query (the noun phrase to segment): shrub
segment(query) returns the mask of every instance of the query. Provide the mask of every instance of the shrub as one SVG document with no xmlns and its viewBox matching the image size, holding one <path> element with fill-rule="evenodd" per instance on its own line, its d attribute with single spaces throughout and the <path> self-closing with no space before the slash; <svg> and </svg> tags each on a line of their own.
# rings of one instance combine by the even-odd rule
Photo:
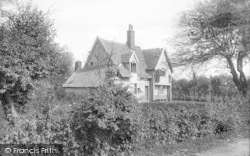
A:
<svg viewBox="0 0 250 156">
<path fill-rule="evenodd" d="M 28 108 L 25 108 L 25 113 L 19 114 L 18 118 L 13 118 L 12 124 L 5 124 L 1 129 L 0 143 L 3 144 L 64 144 L 64 154 L 68 155 L 75 152 L 78 148 L 77 144 L 74 139 L 73 134 L 70 128 L 69 119 L 68 113 L 70 109 L 69 101 L 58 101 L 56 97 L 53 93 L 53 90 L 48 83 L 43 83 L 43 85 L 35 90 L 35 94 L 31 97 L 31 101 L 27 104 Z M 38 94 L 39 90 L 41 92 Z"/>
<path fill-rule="evenodd" d="M 81 148 L 81 153 L 84 153 L 84 155 L 117 155 L 127 155 L 134 150 L 135 139 L 137 134 L 139 112 L 140 112 L 137 101 L 131 93 L 127 91 L 127 89 L 120 86 L 100 86 L 94 93 L 83 99 L 79 106 L 75 107 L 72 113 L 71 127 L 74 133 L 77 142 Z"/>
<path fill-rule="evenodd" d="M 24 115 L 15 120 L 15 125 L 11 126 L 12 125 L 6 125 L 3 127 L 1 129 L 0 143 L 3 144 L 63 144 L 64 146 L 64 153 L 67 154 L 74 153 L 77 148 L 78 148 L 77 144 L 74 140 L 70 126 L 66 119 L 62 118 L 59 118 L 54 115 L 53 115 L 49 118 L 42 118 L 37 114 L 31 114 L 29 115 Z"/>
<path fill-rule="evenodd" d="M 242 110 L 240 109 L 241 107 L 246 101 L 237 99 L 239 100 L 233 100 L 224 102 L 220 101 L 218 102 L 214 102 L 208 105 L 206 105 L 206 109 L 209 115 L 210 119 L 210 120 L 213 124 L 213 131 L 216 135 L 217 134 L 222 132 L 235 131 L 239 130 L 240 126 L 241 125 L 243 121 L 241 116 Z"/>
<path fill-rule="evenodd" d="M 165 106 L 161 107 L 153 107 L 149 106 L 143 109 L 144 110 L 143 119 L 141 119 L 141 123 L 145 123 L 141 125 L 141 132 L 139 136 L 141 144 L 146 147 L 158 145 L 165 145 L 184 141 L 189 138 L 194 138 L 203 137 L 209 135 L 221 134 L 227 132 L 236 132 L 242 123 L 241 112 L 239 109 L 243 102 L 239 100 L 234 101 L 230 101 L 223 103 L 222 101 L 218 102 L 209 103 L 204 106 L 192 107 L 188 107 L 184 105 L 178 105 L 178 107 L 169 107 Z"/>
</svg>

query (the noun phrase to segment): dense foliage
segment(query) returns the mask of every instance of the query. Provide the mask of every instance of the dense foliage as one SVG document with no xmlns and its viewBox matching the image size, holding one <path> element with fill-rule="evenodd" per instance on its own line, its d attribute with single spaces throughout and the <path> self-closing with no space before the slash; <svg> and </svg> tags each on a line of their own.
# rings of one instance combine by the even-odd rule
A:
<svg viewBox="0 0 250 156">
<path fill-rule="evenodd" d="M 186 100 L 191 101 L 189 100 L 198 101 L 211 101 L 218 100 L 233 99 L 240 95 L 231 77 L 232 76 L 224 75 L 210 76 L 210 78 L 208 78 L 204 76 L 200 76 L 194 75 L 192 79 L 188 80 L 189 79 L 185 79 L 173 80 L 173 99 L 176 100 Z M 250 85 L 249 82 L 250 78 L 248 78 L 248 85 Z"/>
<path fill-rule="evenodd" d="M 246 105 L 248 101 L 242 102 L 239 100 L 235 100 L 224 103 L 222 101 L 210 103 L 200 107 L 186 107 L 194 104 L 188 104 L 187 106 L 181 105 L 177 107 L 169 106 L 152 107 L 148 104 L 144 110 L 144 116 L 141 122 L 142 123 L 140 134 L 141 143 L 147 147 L 152 147 L 162 145 L 166 145 L 181 142 L 187 139 L 192 138 L 192 139 L 199 138 L 210 135 L 224 134 L 228 134 L 230 132 L 236 132 L 242 123 L 242 117 L 240 112 L 240 106 Z"/>
<path fill-rule="evenodd" d="M 152 103 L 146 104 L 138 104 L 131 93 L 127 92 L 127 88 L 112 86 L 114 87 L 103 86 L 99 88 L 90 95 L 74 102 L 63 99 L 58 100 L 55 93 L 54 95 L 49 84 L 47 85 L 42 85 L 40 89 L 46 91 L 41 94 L 37 94 L 33 96 L 28 113 L 19 116 L 13 124 L 9 124 L 1 128 L 0 139 L 0 143 L 60 143 L 64 145 L 64 149 L 65 154 L 89 155 L 130 155 L 138 149 L 155 147 L 172 144 L 179 143 L 191 138 L 193 139 L 216 135 L 228 134 L 231 132 L 236 132 L 241 127 L 242 121 L 242 110 L 247 110 L 248 105 L 247 101 L 235 100 L 225 102 L 219 101 L 206 104 L 185 104 L 185 102 L 177 104 Z"/>
<path fill-rule="evenodd" d="M 116 86 L 112 87 L 102 86 L 96 90 L 93 94 L 86 98 L 82 101 L 80 106 L 76 107 L 73 112 L 72 125 L 72 129 L 74 133 L 77 143 L 81 146 L 81 152 L 85 155 L 126 155 L 130 155 L 129 153 L 133 151 L 133 146 L 136 140 L 135 139 L 137 135 L 138 121 L 140 109 L 138 109 L 138 104 L 132 93 L 128 92 L 127 89 L 120 86 Z"/>
<path fill-rule="evenodd" d="M 249 107 L 249 103 L 237 99 L 218 101 L 208 103 L 200 106 L 192 104 L 186 105 L 182 104 L 174 105 L 162 103 L 156 107 L 157 103 L 152 103 L 154 107 L 138 102 L 128 88 L 117 85 L 114 85 L 113 72 L 107 72 L 106 83 L 92 91 L 92 93 L 84 97 L 79 97 L 72 95 L 67 95 L 60 87 L 64 80 L 64 76 L 69 74 L 71 61 L 62 61 L 71 56 L 67 49 L 62 48 L 53 41 L 54 35 L 53 24 L 47 17 L 47 15 L 38 10 L 28 6 L 19 9 L 17 14 L 9 14 L 6 23 L 0 25 L 0 87 L 1 103 L 4 105 L 11 105 L 15 108 L 19 108 L 16 116 L 0 127 L 0 144 L 37 144 L 41 143 L 46 144 L 64 144 L 64 155 L 89 155 L 93 156 L 105 155 L 110 156 L 131 155 L 140 147 L 149 147 L 182 142 L 189 138 L 200 138 L 209 135 L 214 135 L 237 131 L 238 127 L 242 124 L 242 109 L 247 115 Z M 204 77 L 197 77 L 190 81 L 182 80 L 174 84 L 180 95 L 189 96 L 190 92 L 195 91 L 198 97 L 206 94 L 210 86 L 218 96 L 222 95 L 225 90 L 228 91 L 235 89 L 231 82 L 223 83 L 228 79 L 213 76 L 210 80 Z M 223 85 L 229 87 L 223 90 Z"/>
<path fill-rule="evenodd" d="M 73 154 L 78 149 L 78 145 L 75 141 L 72 131 L 70 127 L 70 121 L 69 114 L 71 106 L 70 101 L 64 100 L 58 100 L 52 85 L 48 82 L 42 82 L 41 84 L 36 86 L 36 91 L 31 98 L 27 105 L 28 108 L 25 109 L 27 112 L 20 114 L 17 117 L 3 125 L 0 129 L 0 143 L 5 144 L 63 144 L 64 152 L 68 154 Z"/>
<path fill-rule="evenodd" d="M 69 68 L 72 64 L 72 56 L 66 48 L 61 48 L 54 40 L 55 34 L 55 30 L 53 26 L 53 21 L 48 16 L 48 14 L 41 11 L 29 4 L 22 6 L 18 6 L 16 12 L 9 12 L 4 14 L 5 21 L 0 26 L 0 96 L 0 100 L 4 107 L 6 115 L 8 108 L 12 107 L 13 111 L 16 105 L 21 106 L 25 105 L 29 99 L 29 93 L 40 80 L 49 76 L 57 75 L 64 75 L 69 72 Z M 69 63 L 65 66 L 65 62 Z M 65 61 L 67 58 L 69 61 Z M 14 114 L 12 110 L 12 115 Z"/>
</svg>

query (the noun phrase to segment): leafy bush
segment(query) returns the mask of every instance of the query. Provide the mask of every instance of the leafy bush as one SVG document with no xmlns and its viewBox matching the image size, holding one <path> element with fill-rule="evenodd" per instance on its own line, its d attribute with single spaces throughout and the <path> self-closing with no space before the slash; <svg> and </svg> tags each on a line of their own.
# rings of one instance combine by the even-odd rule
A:
<svg viewBox="0 0 250 156">
<path fill-rule="evenodd" d="M 58 117 L 57 115 L 53 114 L 48 118 L 44 118 L 42 117 L 38 114 L 32 113 L 34 114 L 25 115 L 21 116 L 17 119 L 15 121 L 15 125 L 6 125 L 3 127 L 1 129 L 0 143 L 3 144 L 63 144 L 64 146 L 64 152 L 68 154 L 73 153 L 74 153 L 77 148 L 78 148 L 77 144 L 74 140 L 71 129 L 69 124 L 65 118 Z"/>
<path fill-rule="evenodd" d="M 32 95 L 30 95 L 31 101 L 27 105 L 24 112 L 20 113 L 18 117 L 14 118 L 10 124 L 5 124 L 0 130 L 0 143 L 5 144 L 64 144 L 64 153 L 68 155 L 75 152 L 78 148 L 77 144 L 74 139 L 73 134 L 70 128 L 68 112 L 69 112 L 71 106 L 68 101 L 59 101 L 54 93 L 53 88 L 50 83 L 46 81 L 47 82 L 41 82 L 41 84 L 37 85 Z"/>
<path fill-rule="evenodd" d="M 77 142 L 81 148 L 81 153 L 84 153 L 84 155 L 113 155 L 129 155 L 134 150 L 135 140 L 138 130 L 137 132 L 140 110 L 137 101 L 131 93 L 127 91 L 127 89 L 120 86 L 113 87 L 107 86 L 101 86 L 94 93 L 83 99 L 79 106 L 75 107 L 72 113 L 71 127 L 74 133 Z"/>
<path fill-rule="evenodd" d="M 241 112 L 239 109 L 243 102 L 239 100 L 234 100 L 223 103 L 222 101 L 218 102 L 209 103 L 204 106 L 200 107 L 188 107 L 179 105 L 178 107 L 151 107 L 151 106 L 144 108 L 143 120 L 142 118 L 141 121 L 142 123 L 139 137 L 143 146 L 149 147 L 149 145 L 165 145 L 184 141 L 188 138 L 194 138 L 203 137 L 209 135 L 221 134 L 224 132 L 236 132 L 242 123 Z"/>
<path fill-rule="evenodd" d="M 184 104 L 179 103 L 170 105 L 166 104 L 165 105 L 156 103 L 152 104 L 138 103 L 132 94 L 125 88 L 118 86 L 101 86 L 92 94 L 82 99 L 73 97 L 68 99 L 64 98 L 58 100 L 49 84 L 43 83 L 42 87 L 37 89 L 34 96 L 31 96 L 32 100 L 29 105 L 28 111 L 16 118 L 13 125 L 7 125 L 0 128 L 0 143 L 8 143 L 15 144 L 19 143 L 28 144 L 49 143 L 64 144 L 65 155 L 110 155 L 114 156 L 119 155 L 130 155 L 139 147 L 143 146 L 147 148 L 154 146 L 165 145 L 182 142 L 189 138 L 200 138 L 209 135 L 213 135 L 236 131 L 238 130 L 239 126 L 242 122 L 242 112 L 249 105 L 247 101 L 237 100 L 225 102 L 221 101 L 205 104 L 194 104 L 190 103 Z"/>
</svg>

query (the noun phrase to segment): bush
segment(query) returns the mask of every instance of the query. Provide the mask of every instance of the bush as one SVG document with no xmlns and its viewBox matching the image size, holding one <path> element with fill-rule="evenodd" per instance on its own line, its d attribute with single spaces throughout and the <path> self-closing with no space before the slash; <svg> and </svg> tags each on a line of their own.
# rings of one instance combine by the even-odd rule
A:
<svg viewBox="0 0 250 156">
<path fill-rule="evenodd" d="M 213 132 L 216 134 L 223 132 L 236 131 L 237 131 L 242 123 L 241 112 L 240 108 L 241 106 L 245 101 L 239 100 L 231 100 L 233 101 L 221 102 L 223 101 L 217 102 L 215 102 L 208 105 L 206 105 L 206 110 L 208 111 L 210 120 L 213 124 Z"/>
<path fill-rule="evenodd" d="M 81 148 L 80 152 L 86 155 L 113 155 L 129 155 L 134 149 L 136 140 L 135 140 L 137 133 L 139 113 L 140 111 L 137 101 L 131 93 L 127 91 L 127 89 L 120 86 L 115 87 L 107 86 L 101 86 L 94 93 L 83 99 L 79 106 L 75 107 L 72 113 L 71 127 L 74 133 L 77 142 Z"/>
<path fill-rule="evenodd" d="M 28 114 L 30 115 L 25 115 L 21 116 L 17 119 L 15 119 L 15 125 L 6 125 L 3 127 L 1 129 L 0 143 L 3 144 L 63 144 L 64 146 L 64 153 L 71 154 L 69 153 L 74 153 L 76 149 L 78 149 L 77 143 L 74 140 L 70 126 L 66 119 L 58 117 L 57 115 L 52 115 L 48 118 L 44 118 L 40 116 L 37 114 Z"/>
<path fill-rule="evenodd" d="M 239 128 L 242 122 L 241 113 L 239 109 L 243 102 L 239 100 L 230 101 L 223 103 L 222 101 L 218 102 L 209 103 L 204 106 L 193 107 L 189 107 L 180 105 L 177 107 L 170 106 L 170 107 L 165 106 L 163 107 L 151 107 L 150 105 L 142 110 L 144 110 L 143 119 L 140 119 L 142 123 L 139 137 L 143 146 L 148 147 L 150 145 L 154 146 L 161 145 L 166 145 L 180 142 L 184 141 L 189 138 L 198 138 L 203 137 L 209 135 L 213 135 L 225 133 L 230 132 L 236 132 Z"/>
<path fill-rule="evenodd" d="M 124 87 L 111 85 L 107 86 L 101 86 L 92 94 L 83 98 L 77 98 L 73 96 L 69 99 L 65 98 L 58 100 L 52 90 L 41 88 L 42 92 L 33 96 L 27 111 L 14 120 L 14 124 L 1 127 L 0 132 L 0 143 L 16 144 L 20 143 L 27 144 L 37 144 L 41 143 L 64 144 L 64 153 L 67 155 L 110 155 L 114 156 L 123 155 L 131 155 L 137 148 L 142 146 L 147 148 L 162 145 L 167 145 L 184 141 L 189 138 L 200 138 L 209 135 L 214 135 L 237 131 L 242 123 L 242 117 L 245 117 L 244 123 L 248 120 L 249 105 L 248 101 L 237 100 L 225 102 L 221 101 L 205 104 L 187 103 L 183 104 L 179 103 L 174 103 L 169 105 L 161 103 L 155 103 L 147 104 L 143 103 L 139 104 L 132 94 Z M 46 88 L 50 88 L 44 85 L 41 85 Z"/>
<path fill-rule="evenodd" d="M 13 118 L 13 121 L 4 125 L 0 130 L 0 144 L 64 144 L 64 153 L 68 155 L 75 152 L 78 148 L 77 144 L 74 139 L 73 134 L 70 128 L 69 119 L 68 113 L 70 109 L 69 101 L 62 101 L 57 100 L 56 96 L 53 91 L 53 89 L 49 83 L 42 83 L 42 85 L 37 87 L 37 89 L 31 97 L 31 101 L 27 105 L 24 112 L 19 114 L 18 118 Z"/>
</svg>

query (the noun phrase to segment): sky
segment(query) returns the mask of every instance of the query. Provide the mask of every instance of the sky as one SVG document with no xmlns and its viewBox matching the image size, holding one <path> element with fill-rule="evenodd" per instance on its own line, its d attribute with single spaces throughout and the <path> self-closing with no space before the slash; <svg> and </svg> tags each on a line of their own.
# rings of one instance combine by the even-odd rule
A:
<svg viewBox="0 0 250 156">
<path fill-rule="evenodd" d="M 128 29 L 128 25 L 132 23 L 135 33 L 135 43 L 143 49 L 152 48 L 166 48 L 170 54 L 174 51 L 172 47 L 165 42 L 174 35 L 177 15 L 193 6 L 195 0 L 70 0 L 32 0 L 32 3 L 44 11 L 50 11 L 50 16 L 54 21 L 57 32 L 57 37 L 54 39 L 62 45 L 66 45 L 74 55 L 75 61 L 78 60 L 85 61 L 90 50 L 97 36 L 105 39 L 122 43 L 126 43 L 126 33 Z M 218 71 L 214 70 L 211 72 L 222 72 Z M 26 2 L 29 0 L 20 0 Z"/>
<path fill-rule="evenodd" d="M 83 60 L 87 57 L 88 51 L 90 51 L 96 37 L 98 36 L 105 39 L 123 43 L 126 43 L 126 33 L 129 24 L 132 24 L 135 31 L 135 39 L 136 45 L 140 46 L 142 49 L 151 48 L 165 47 L 166 43 L 165 39 L 171 37 L 174 27 L 173 22 L 175 19 L 177 13 L 185 9 L 191 1 L 174 0 L 71 0 L 73 1 L 65 0 L 33 0 L 32 2 L 44 11 L 50 10 L 51 14 L 50 17 L 54 20 L 57 33 L 56 41 L 63 45 L 67 45 L 74 54 L 76 60 Z"/>
</svg>

